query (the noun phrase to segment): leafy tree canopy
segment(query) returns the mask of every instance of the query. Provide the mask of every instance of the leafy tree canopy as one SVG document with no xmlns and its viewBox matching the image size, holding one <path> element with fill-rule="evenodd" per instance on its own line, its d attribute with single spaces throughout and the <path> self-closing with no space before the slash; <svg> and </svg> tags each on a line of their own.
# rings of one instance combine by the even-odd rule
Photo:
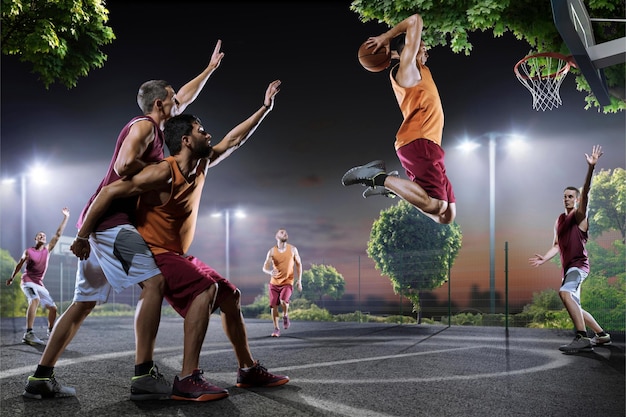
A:
<svg viewBox="0 0 626 417">
<path fill-rule="evenodd" d="M 24 315 L 27 307 L 27 302 L 20 288 L 20 281 L 21 273 L 18 272 L 11 286 L 5 286 L 6 279 L 10 278 L 17 263 L 11 256 L 8 250 L 0 249 L 0 277 L 2 277 L 0 284 L 0 317 L 14 317 Z"/>
<path fill-rule="evenodd" d="M 441 225 L 434 222 L 402 199 L 397 205 L 381 211 L 380 216 L 373 224 L 367 250 L 368 256 L 375 261 L 375 267 L 390 279 L 395 293 L 405 296 L 412 302 L 417 312 L 419 304 L 419 291 L 438 288 L 447 280 L 449 271 L 461 247 L 462 235 L 459 224 Z"/>
<path fill-rule="evenodd" d="M 468 38 L 471 32 L 491 30 L 496 38 L 509 31 L 518 39 L 526 41 L 534 52 L 559 52 L 565 55 L 570 54 L 554 24 L 550 1 L 522 0 L 513 1 L 507 0 L 434 1 L 430 0 L 353 0 L 350 9 L 357 13 L 363 22 L 375 21 L 393 26 L 414 13 L 419 13 L 424 21 L 424 40 L 431 47 L 439 45 L 450 47 L 453 52 L 469 54 L 474 47 Z M 613 113 L 626 110 L 626 103 L 624 95 L 626 65 L 622 63 L 604 69 L 611 97 L 611 104 L 601 109 L 606 113 Z M 626 7 L 624 0 L 595 0 L 585 2 L 589 15 L 593 17 L 623 19 Z M 594 34 L 597 44 L 624 37 L 625 30 L 623 22 L 593 22 Z M 577 89 L 588 93 L 586 108 L 601 107 L 591 92 L 589 85 L 577 69 L 573 68 L 569 71 L 576 75 Z"/>
<path fill-rule="evenodd" d="M 333 267 L 328 265 L 320 265 L 312 264 L 310 269 L 303 272 L 302 277 L 302 285 L 303 289 L 302 294 L 307 300 L 321 300 L 324 295 L 329 296 L 334 299 L 339 299 L 343 296 L 345 289 L 345 280 L 341 274 Z"/>
<path fill-rule="evenodd" d="M 38 75 L 46 88 L 57 81 L 69 88 L 75 87 L 79 77 L 88 75 L 91 69 L 102 67 L 107 57 L 100 49 L 101 46 L 111 43 L 115 38 L 112 28 L 106 26 L 108 19 L 108 11 L 103 0 L 35 0 L 31 1 L 15 0 L 2 0 L 0 41 L 3 55 L 14 55 L 19 57 L 20 61 L 32 64 L 32 72 Z"/>
<path fill-rule="evenodd" d="M 622 242 L 626 242 L 626 171 L 622 168 L 617 168 L 613 170 L 602 170 L 596 174 L 593 178 L 589 199 L 589 208 L 590 230 L 596 236 L 607 230 L 616 230 L 620 231 L 622 238 Z"/>
</svg>

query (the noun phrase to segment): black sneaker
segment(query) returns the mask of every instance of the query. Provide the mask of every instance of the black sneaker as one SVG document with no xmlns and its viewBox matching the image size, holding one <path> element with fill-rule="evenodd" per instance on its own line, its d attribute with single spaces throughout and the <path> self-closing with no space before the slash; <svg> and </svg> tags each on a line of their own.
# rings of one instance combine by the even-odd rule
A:
<svg viewBox="0 0 626 417">
<path fill-rule="evenodd" d="M 158 370 L 157 366 L 153 364 L 153 366 L 148 374 L 131 377 L 131 392 L 130 399 L 134 401 L 151 400 L 156 400 L 169 399 L 172 390 L 170 384 Z"/>
<path fill-rule="evenodd" d="M 589 352 L 594 351 L 590 339 L 586 337 L 582 337 L 581 335 L 577 335 L 572 342 L 566 345 L 559 346 L 559 350 L 566 353 Z"/>
<path fill-rule="evenodd" d="M 33 399 L 51 398 L 58 397 L 58 398 L 65 397 L 76 397 L 76 388 L 63 386 L 55 379 L 53 374 L 50 378 L 41 378 L 33 376 L 29 376 L 28 379 L 27 384 L 23 393 L 23 397 Z"/>
<path fill-rule="evenodd" d="M 375 160 L 365 165 L 354 167 L 347 171 L 342 178 L 342 184 L 345 186 L 356 184 L 362 184 L 368 186 L 374 186 L 375 177 L 381 174 L 385 174 L 386 172 L 385 162 L 381 160 Z"/>
<path fill-rule="evenodd" d="M 259 362 L 255 361 L 253 366 L 247 369 L 239 368 L 238 373 L 237 382 L 236 386 L 241 388 L 254 387 L 270 387 L 283 385 L 289 382 L 289 377 L 282 375 L 275 375 L 267 371 L 265 367 L 261 366 Z"/>
<path fill-rule="evenodd" d="M 203 375 L 203 370 L 199 369 L 195 369 L 191 375 L 181 380 L 176 375 L 173 386 L 171 398 L 174 400 L 201 401 L 209 401 L 216 400 L 227 397 L 229 394 L 227 390 L 219 387 L 208 382 Z"/>
<path fill-rule="evenodd" d="M 395 198 L 397 195 L 392 191 L 383 186 L 377 186 L 375 187 L 368 187 L 363 193 L 363 197 L 366 198 L 378 195 L 390 198 Z"/>
</svg>

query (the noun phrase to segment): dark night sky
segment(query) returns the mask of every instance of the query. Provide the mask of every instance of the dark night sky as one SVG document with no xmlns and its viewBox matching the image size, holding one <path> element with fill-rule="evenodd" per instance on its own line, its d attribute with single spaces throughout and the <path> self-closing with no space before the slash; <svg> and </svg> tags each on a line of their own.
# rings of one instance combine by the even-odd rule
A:
<svg viewBox="0 0 626 417">
<path fill-rule="evenodd" d="M 277 78 L 283 82 L 274 108 L 250 141 L 229 159 L 212 170 L 204 194 L 195 242 L 190 251 L 220 270 L 224 268 L 224 224 L 209 216 L 215 209 L 242 207 L 249 217 L 231 222 L 231 277 L 240 285 L 262 286 L 266 279 L 260 269 L 268 248 L 274 244 L 275 229 L 285 227 L 301 253 L 306 267 L 312 263 L 355 264 L 365 253 L 370 228 L 380 211 L 398 201 L 381 198 L 362 199 L 360 186 L 344 188 L 339 181 L 347 168 L 376 159 L 386 159 L 389 169 L 400 169 L 392 144 L 401 116 L 389 85 L 388 72 L 370 74 L 359 66 L 355 55 L 361 41 L 388 28 L 377 23 L 362 23 L 346 2 L 225 2 L 150 4 L 115 1 L 107 2 L 116 41 L 102 49 L 109 55 L 104 67 L 93 71 L 72 90 L 56 84 L 47 91 L 25 65 L 10 57 L 2 56 L 1 177 L 17 176 L 36 160 L 46 164 L 51 182 L 41 189 L 30 181 L 27 196 L 27 243 L 40 228 L 52 235 L 61 218 L 61 208 L 68 205 L 73 213 L 65 235 L 75 234 L 74 221 L 106 170 L 118 132 L 125 123 L 139 112 L 135 99 L 138 86 L 147 79 L 168 79 L 176 89 L 200 72 L 208 62 L 217 39 L 222 39 L 225 57 L 197 100 L 186 110 L 199 116 L 215 142 L 259 107 L 268 83 Z M 584 156 L 598 142 L 606 151 L 597 167 L 607 169 L 625 166 L 625 114 L 610 115 L 584 109 L 584 94 L 576 91 L 573 76 L 569 75 L 561 87 L 562 107 L 541 113 L 531 108 L 531 96 L 513 75 L 513 65 L 531 49 L 508 34 L 495 40 L 489 32 L 470 35 L 474 48 L 470 56 L 455 54 L 443 47 L 432 48 L 428 62 L 440 92 L 446 116 L 443 144 L 449 176 L 454 186 L 464 244 L 455 267 L 458 271 L 488 266 L 488 160 L 486 146 L 469 157 L 455 148 L 464 135 L 478 136 L 488 132 L 514 132 L 525 136 L 529 146 L 526 154 L 512 156 L 499 146 L 497 157 L 497 244 L 510 241 L 519 258 L 510 267 L 525 271 L 527 258 L 536 251 L 544 252 L 551 243 L 553 222 L 562 209 L 562 189 L 568 185 L 582 185 L 586 167 Z M 19 187 L 2 187 L 0 246 L 17 259 L 21 255 Z M 347 280 L 353 279 L 354 271 L 337 267 Z"/>
</svg>

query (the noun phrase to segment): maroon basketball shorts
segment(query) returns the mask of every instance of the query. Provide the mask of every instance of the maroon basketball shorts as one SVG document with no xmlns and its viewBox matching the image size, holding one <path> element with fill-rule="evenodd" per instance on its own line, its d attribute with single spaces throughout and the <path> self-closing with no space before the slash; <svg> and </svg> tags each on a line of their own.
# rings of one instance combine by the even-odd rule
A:
<svg viewBox="0 0 626 417">
<path fill-rule="evenodd" d="M 193 256 L 183 256 L 169 252 L 155 255 L 155 260 L 165 279 L 165 286 L 164 297 L 168 302 L 181 316 L 185 317 L 195 297 L 216 283 L 218 284 L 218 291 L 213 310 L 219 307 L 226 298 L 231 296 L 237 289 L 234 285 L 212 268 Z"/>
<path fill-rule="evenodd" d="M 288 304 L 290 302 L 290 298 L 293 292 L 293 285 L 289 284 L 280 286 L 279 285 L 269 284 L 269 295 L 270 307 L 274 307 L 280 305 L 282 300 L 283 301 Z"/>
<path fill-rule="evenodd" d="M 444 161 L 445 152 L 439 145 L 432 141 L 427 139 L 417 139 L 397 149 L 396 153 L 408 177 L 423 188 L 430 197 L 450 203 L 456 202 L 452 186 L 447 176 Z"/>
</svg>

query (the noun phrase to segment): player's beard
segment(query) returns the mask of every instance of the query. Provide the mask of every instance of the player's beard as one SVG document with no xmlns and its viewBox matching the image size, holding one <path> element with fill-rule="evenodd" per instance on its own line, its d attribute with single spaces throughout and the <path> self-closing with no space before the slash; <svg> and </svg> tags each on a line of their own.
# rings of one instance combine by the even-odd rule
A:
<svg viewBox="0 0 626 417">
<path fill-rule="evenodd" d="M 203 145 L 195 150 L 195 156 L 199 159 L 206 158 L 210 158 L 213 152 L 212 146 L 207 144 L 203 144 Z"/>
</svg>

